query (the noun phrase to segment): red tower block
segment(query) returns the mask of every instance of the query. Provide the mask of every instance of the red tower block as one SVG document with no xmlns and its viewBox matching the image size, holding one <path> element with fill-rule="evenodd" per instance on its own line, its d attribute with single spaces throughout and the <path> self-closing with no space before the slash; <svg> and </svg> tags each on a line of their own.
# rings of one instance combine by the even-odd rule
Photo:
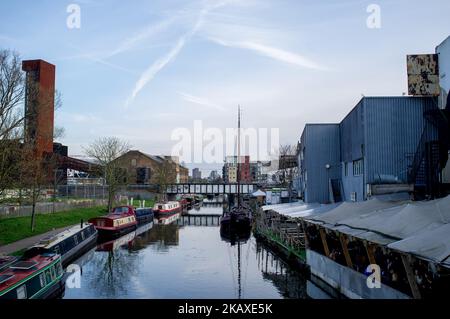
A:
<svg viewBox="0 0 450 319">
<path fill-rule="evenodd" d="M 55 78 L 55 66 L 43 60 L 30 60 L 22 62 L 22 70 L 26 72 L 26 86 L 25 109 L 25 142 L 34 144 L 35 151 L 37 156 L 43 156 L 44 153 L 53 153 L 54 114 Z"/>
</svg>

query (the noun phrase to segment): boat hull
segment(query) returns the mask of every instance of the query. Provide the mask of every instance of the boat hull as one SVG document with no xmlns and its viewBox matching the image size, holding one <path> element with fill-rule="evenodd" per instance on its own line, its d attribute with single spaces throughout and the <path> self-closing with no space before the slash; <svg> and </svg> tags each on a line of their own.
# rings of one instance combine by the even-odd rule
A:
<svg viewBox="0 0 450 319">
<path fill-rule="evenodd" d="M 102 240 L 107 239 L 111 239 L 119 237 L 128 233 L 136 229 L 137 227 L 137 223 L 134 224 L 125 226 L 121 228 L 97 228 L 99 237 Z"/>
<path fill-rule="evenodd" d="M 63 267 L 67 267 L 71 262 L 77 259 L 83 255 L 83 254 L 91 249 L 96 246 L 98 237 L 98 231 L 94 231 L 96 232 L 89 237 L 89 238 L 84 240 L 84 241 L 62 256 L 62 263 Z"/>
<path fill-rule="evenodd" d="M 156 213 L 157 216 L 170 216 L 176 214 L 183 212 L 182 211 L 181 207 L 171 210 L 158 210 Z"/>
</svg>

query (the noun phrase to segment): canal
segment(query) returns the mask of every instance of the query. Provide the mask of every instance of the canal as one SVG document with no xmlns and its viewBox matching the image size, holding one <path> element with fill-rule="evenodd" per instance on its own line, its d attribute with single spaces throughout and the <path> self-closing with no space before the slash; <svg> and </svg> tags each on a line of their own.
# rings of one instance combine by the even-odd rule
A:
<svg viewBox="0 0 450 319">
<path fill-rule="evenodd" d="M 228 242 L 221 240 L 218 223 L 222 210 L 221 206 L 205 205 L 199 209 L 190 211 L 191 216 L 175 216 L 167 220 L 157 220 L 140 228 L 136 231 L 113 241 L 100 244 L 75 262 L 82 270 L 79 288 L 66 288 L 64 299 L 97 299 L 110 298 L 114 299 L 137 298 L 162 299 L 168 298 L 175 299 L 258 298 L 294 298 L 301 299 L 314 297 L 316 288 L 302 275 L 291 268 L 252 237 L 245 242 L 233 246 Z"/>
</svg>

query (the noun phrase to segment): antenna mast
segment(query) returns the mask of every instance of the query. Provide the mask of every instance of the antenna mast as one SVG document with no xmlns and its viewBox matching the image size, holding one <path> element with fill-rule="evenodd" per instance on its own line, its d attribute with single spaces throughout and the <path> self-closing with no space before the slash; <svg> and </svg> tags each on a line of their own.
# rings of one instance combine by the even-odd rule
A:
<svg viewBox="0 0 450 319">
<path fill-rule="evenodd" d="M 238 198 L 238 207 L 239 209 L 241 205 L 240 192 L 240 181 L 241 177 L 240 170 L 240 163 L 241 159 L 240 152 L 240 146 L 241 140 L 240 136 L 241 130 L 241 126 L 240 115 L 241 117 L 240 105 L 238 105 L 238 149 L 237 168 L 237 172 L 238 192 L 237 190 Z"/>
</svg>

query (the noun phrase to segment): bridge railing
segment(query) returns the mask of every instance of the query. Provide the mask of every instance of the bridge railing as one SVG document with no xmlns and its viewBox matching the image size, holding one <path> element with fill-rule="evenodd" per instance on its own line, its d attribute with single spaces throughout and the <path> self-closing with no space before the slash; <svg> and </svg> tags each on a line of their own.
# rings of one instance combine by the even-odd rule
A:
<svg viewBox="0 0 450 319">
<path fill-rule="evenodd" d="M 167 185 L 166 192 L 169 194 L 238 194 L 238 184 L 201 184 L 187 183 L 185 184 L 173 184 Z M 254 193 L 257 189 L 257 184 L 240 184 L 240 190 L 241 194 L 250 194 Z"/>
</svg>

